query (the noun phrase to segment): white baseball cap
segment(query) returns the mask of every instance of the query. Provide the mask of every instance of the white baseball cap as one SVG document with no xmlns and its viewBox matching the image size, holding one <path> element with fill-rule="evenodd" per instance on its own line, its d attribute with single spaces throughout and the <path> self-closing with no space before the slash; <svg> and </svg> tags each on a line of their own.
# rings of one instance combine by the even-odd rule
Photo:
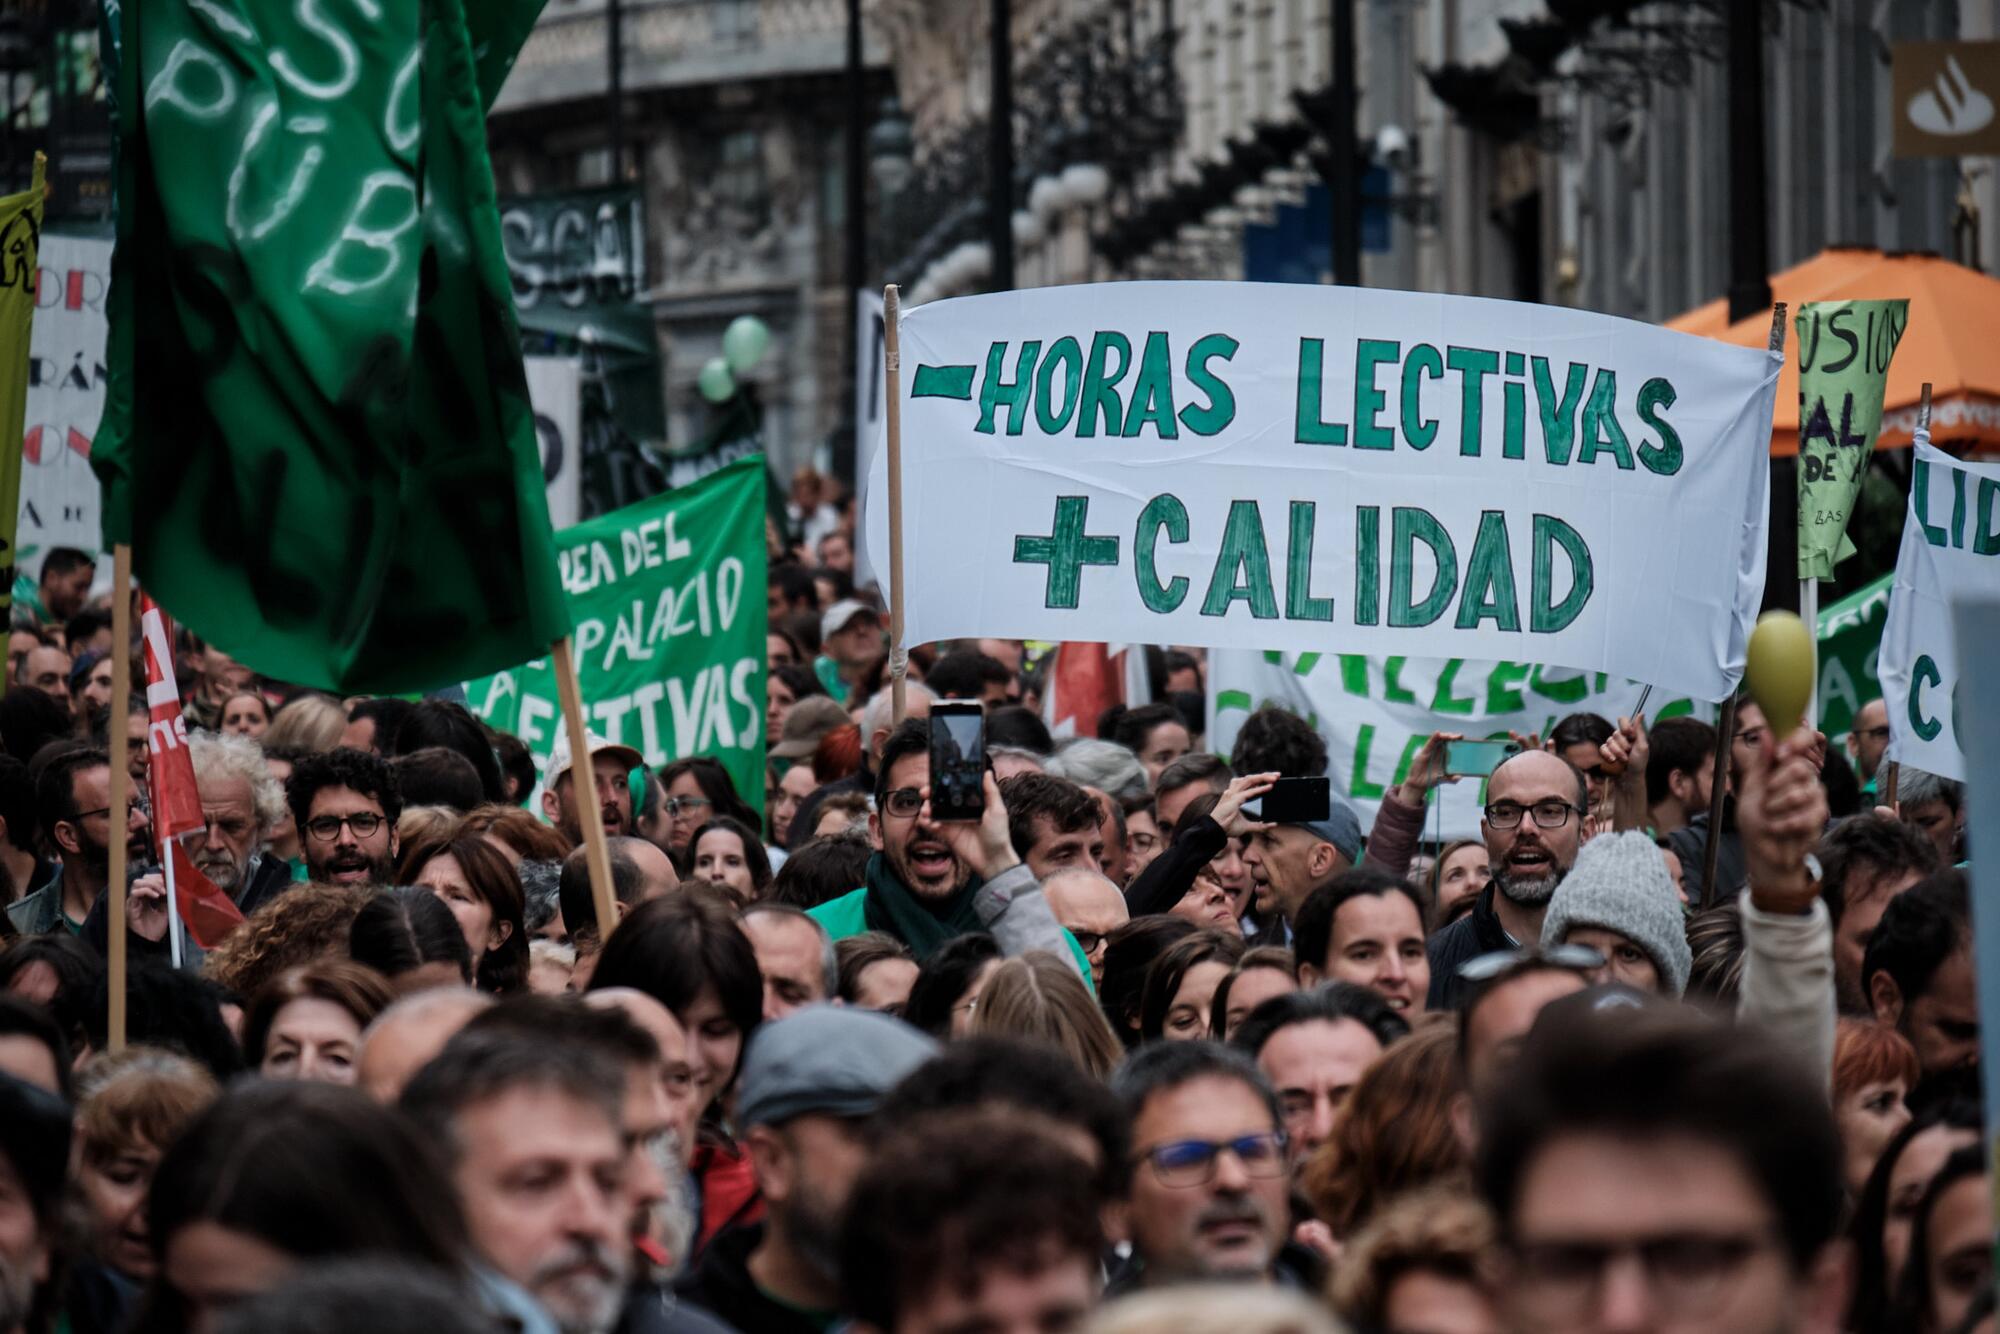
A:
<svg viewBox="0 0 2000 1334">
<path fill-rule="evenodd" d="M 568 727 L 564 726 L 558 728 L 548 764 L 544 772 L 544 785 L 552 790 L 561 778 L 571 770 L 572 760 Z M 644 756 L 631 746 L 611 742 L 593 733 L 586 732 L 586 742 L 589 756 L 593 759 L 600 754 L 608 755 L 620 761 L 627 771 L 644 765 Z"/>
</svg>

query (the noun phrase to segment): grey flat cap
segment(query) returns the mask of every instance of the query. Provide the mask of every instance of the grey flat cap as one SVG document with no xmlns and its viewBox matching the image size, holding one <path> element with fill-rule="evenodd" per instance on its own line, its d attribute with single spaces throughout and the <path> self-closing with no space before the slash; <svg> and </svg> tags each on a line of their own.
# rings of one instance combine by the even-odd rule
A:
<svg viewBox="0 0 2000 1334">
<path fill-rule="evenodd" d="M 808 1007 L 757 1029 L 745 1057 L 739 1085 L 738 1117 L 741 1125 L 780 1124 L 808 1112 L 851 1118 L 869 1115 L 893 1087 L 939 1051 L 935 1040 L 895 1018 L 871 1011 L 823 1004 Z"/>
</svg>

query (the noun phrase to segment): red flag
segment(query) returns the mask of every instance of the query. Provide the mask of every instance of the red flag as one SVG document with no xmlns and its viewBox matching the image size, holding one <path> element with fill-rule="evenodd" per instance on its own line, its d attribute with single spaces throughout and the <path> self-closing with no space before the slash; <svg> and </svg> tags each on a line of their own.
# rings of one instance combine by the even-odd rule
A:
<svg viewBox="0 0 2000 1334">
<path fill-rule="evenodd" d="M 168 854 L 173 860 L 176 902 L 181 917 L 196 941 L 204 949 L 215 949 L 245 918 L 237 904 L 196 867 L 179 839 L 169 839 L 166 843 Z"/>
<path fill-rule="evenodd" d="M 140 607 L 145 656 L 146 696 L 149 713 L 148 745 L 153 827 L 163 842 L 206 827 L 187 743 L 187 731 L 182 714 L 171 648 L 171 623 L 149 596 L 140 593 Z"/>
<path fill-rule="evenodd" d="M 169 865 L 176 909 L 198 944 L 205 949 L 214 948 L 246 919 L 234 901 L 195 867 L 179 836 L 205 830 L 205 820 L 196 783 L 174 669 L 171 622 L 151 598 L 140 593 L 140 611 L 145 654 L 146 696 L 149 714 L 148 744 L 153 826 L 161 839 L 162 862 Z"/>
<path fill-rule="evenodd" d="M 1056 647 L 1046 671 L 1043 701 L 1044 719 L 1057 741 L 1073 736 L 1096 737 L 1099 716 L 1114 704 L 1135 704 L 1147 701 L 1144 647 L 1136 645 L 1113 646 L 1099 643 L 1065 642 Z"/>
</svg>

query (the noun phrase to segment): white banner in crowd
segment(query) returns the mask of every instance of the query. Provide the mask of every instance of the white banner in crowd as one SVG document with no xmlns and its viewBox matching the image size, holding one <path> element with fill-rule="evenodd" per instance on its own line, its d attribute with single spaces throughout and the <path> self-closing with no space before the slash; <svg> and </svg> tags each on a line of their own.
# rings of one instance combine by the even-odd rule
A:
<svg viewBox="0 0 2000 1334">
<path fill-rule="evenodd" d="M 861 531 L 866 532 L 868 527 L 866 486 L 872 474 L 886 419 L 884 401 L 886 378 L 884 359 L 885 299 L 880 289 L 864 289 L 859 295 L 857 311 L 854 418 L 856 423 L 856 478 L 860 479 L 862 493 L 858 498 Z M 877 581 L 865 541 L 855 553 L 854 582 L 860 588 Z"/>
<path fill-rule="evenodd" d="M 901 323 L 903 525 L 908 570 L 907 642 L 978 636 L 1184 644 L 1566 662 L 1718 699 L 1734 688 L 1764 583 L 1769 431 L 1781 356 L 1572 309 L 1431 294 L 1296 285 L 1126 283 L 1048 288 L 936 302 L 907 312 Z M 869 535 L 876 570 L 887 571 L 886 458 L 870 476 Z"/>
<path fill-rule="evenodd" d="M 1526 663 L 1221 650 L 1209 654 L 1207 749 L 1229 755 L 1243 721 L 1257 708 L 1274 703 L 1310 720 L 1327 744 L 1333 794 L 1357 811 L 1364 829 L 1370 828 L 1382 796 L 1406 778 L 1416 753 L 1433 731 L 1455 732 L 1469 739 L 1506 740 L 1513 731 L 1547 737 L 1559 719 L 1575 712 L 1593 712 L 1615 722 L 1634 708 L 1644 686 L 1621 678 Z M 1477 837 L 1484 780 L 1468 777 L 1440 786 L 1426 821 L 1426 838 Z M 1668 698 L 1656 690 L 1648 701 L 1648 723 L 1685 713 L 1712 720 L 1715 706 L 1684 698 Z"/>
<path fill-rule="evenodd" d="M 1879 674 L 1892 732 L 1886 758 L 1963 782 L 1967 766 L 1959 735 L 1962 681 L 1969 679 L 1972 665 L 1962 660 L 1956 648 L 1952 618 L 1954 605 L 1992 596 L 2000 586 L 2000 466 L 1966 464 L 1935 448 L 1921 434 L 1914 448 L 1912 485 L 1879 656 Z"/>
<path fill-rule="evenodd" d="M 551 525 L 558 531 L 581 522 L 581 369 L 576 357 L 524 357 L 525 376 L 534 415 L 537 438 L 544 471 Z"/>
<path fill-rule="evenodd" d="M 89 465 L 90 446 L 103 410 L 106 382 L 105 345 L 108 326 L 104 305 L 108 290 L 112 242 L 47 232 L 40 241 L 37 304 L 32 328 L 18 535 L 22 572 L 34 575 L 49 547 L 66 545 L 97 553 L 102 545 L 100 486 Z M 102 562 L 98 582 L 109 588 L 110 562 Z"/>
</svg>

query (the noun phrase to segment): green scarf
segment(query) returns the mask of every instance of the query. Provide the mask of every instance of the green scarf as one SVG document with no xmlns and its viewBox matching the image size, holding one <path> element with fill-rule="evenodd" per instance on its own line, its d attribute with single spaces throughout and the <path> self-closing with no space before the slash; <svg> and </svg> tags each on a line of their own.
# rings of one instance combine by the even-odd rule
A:
<svg viewBox="0 0 2000 1334">
<path fill-rule="evenodd" d="M 886 932 L 906 944 L 921 964 L 948 941 L 960 935 L 986 930 L 972 904 L 984 881 L 973 875 L 965 885 L 944 901 L 933 903 L 920 898 L 899 880 L 881 852 L 872 855 L 866 867 L 864 911 L 868 929 Z"/>
</svg>

